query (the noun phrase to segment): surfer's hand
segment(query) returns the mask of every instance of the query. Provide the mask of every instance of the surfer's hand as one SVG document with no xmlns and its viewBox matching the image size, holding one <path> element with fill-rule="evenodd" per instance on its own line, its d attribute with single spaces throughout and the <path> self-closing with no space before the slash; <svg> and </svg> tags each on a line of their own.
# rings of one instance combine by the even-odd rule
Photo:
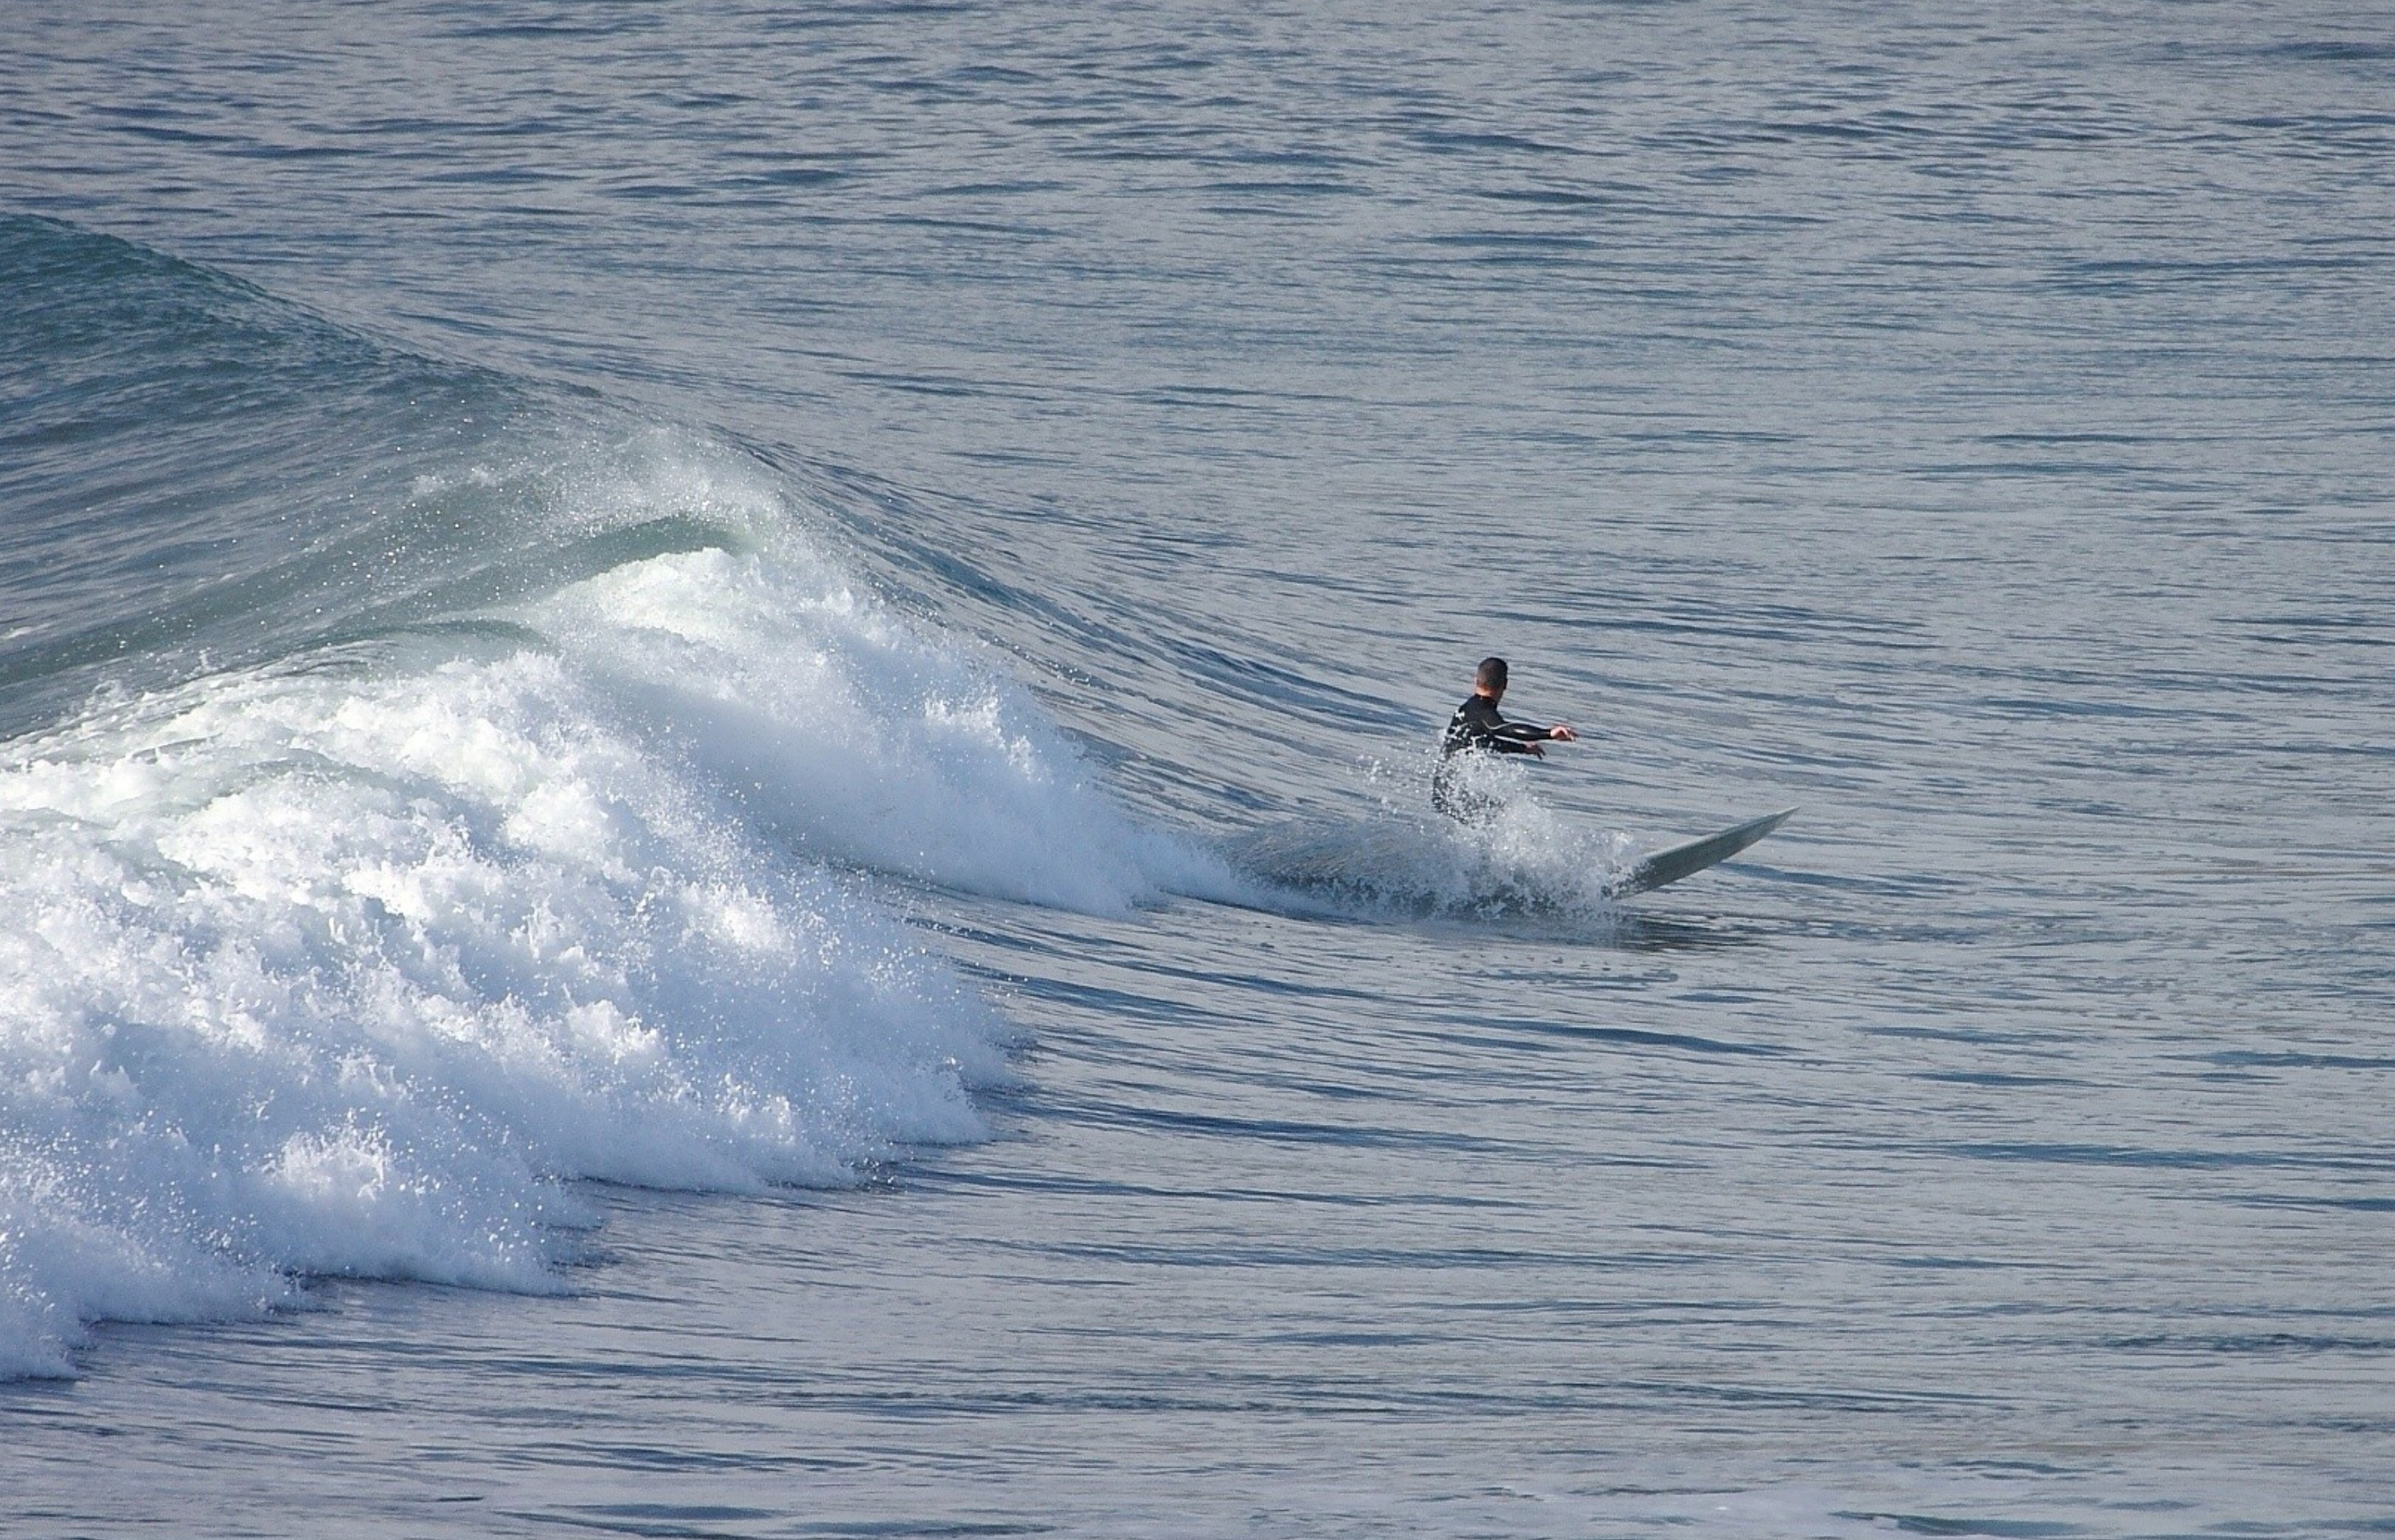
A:
<svg viewBox="0 0 2395 1540">
<path fill-rule="evenodd" d="M 1573 729 L 1567 725 L 1556 725 L 1550 729 L 1549 737 L 1554 740 L 1563 742 L 1576 742 L 1576 734 Z"/>
<path fill-rule="evenodd" d="M 1531 757 L 1544 758 L 1543 748 L 1534 743 L 1526 745 L 1527 751 Z"/>
</svg>

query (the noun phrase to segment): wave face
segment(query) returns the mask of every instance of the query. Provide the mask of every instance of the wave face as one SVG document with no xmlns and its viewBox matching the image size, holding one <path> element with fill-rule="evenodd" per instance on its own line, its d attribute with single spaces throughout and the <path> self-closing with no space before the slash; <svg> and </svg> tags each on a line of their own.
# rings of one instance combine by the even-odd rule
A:
<svg viewBox="0 0 2395 1540">
<path fill-rule="evenodd" d="M 793 486 L 731 451 L 382 349 L 216 275 L 46 221 L 0 220 L 0 286 L 29 299 L 8 321 L 6 597 L 14 619 L 0 663 L 0 1374 L 67 1373 L 80 1322 L 192 1318 L 270 1308 L 311 1272 L 547 1289 L 586 1216 L 570 1178 L 694 1188 L 842 1182 L 894 1147 L 981 1137 L 969 1088 L 1005 1073 L 1000 1019 L 896 917 L 888 876 L 1105 913 L 1210 876 L 1208 864 L 1116 811 L 1057 731 L 963 648 L 903 622 L 848 579 Z"/>
<path fill-rule="evenodd" d="M 97 687 L 131 690 L 294 653 L 346 631 L 360 632 L 526 592 L 543 580 L 562 521 L 410 494 L 415 480 L 441 465 L 470 465 L 536 438 L 537 402 L 495 377 L 391 352 L 204 268 L 46 220 L 0 217 L 0 275 L 10 299 L 0 314 L 0 731 L 12 736 L 71 710 Z"/>
</svg>

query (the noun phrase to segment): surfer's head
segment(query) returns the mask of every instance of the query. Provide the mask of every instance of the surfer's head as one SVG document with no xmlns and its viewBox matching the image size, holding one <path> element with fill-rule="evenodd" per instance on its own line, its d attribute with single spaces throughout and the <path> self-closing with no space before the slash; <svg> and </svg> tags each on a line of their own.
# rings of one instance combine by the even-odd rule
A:
<svg viewBox="0 0 2395 1540">
<path fill-rule="evenodd" d="M 1475 692 L 1494 698 L 1502 694 L 1507 685 L 1508 668 L 1506 661 L 1502 657 L 1492 655 L 1483 659 L 1477 666 L 1475 678 Z"/>
</svg>

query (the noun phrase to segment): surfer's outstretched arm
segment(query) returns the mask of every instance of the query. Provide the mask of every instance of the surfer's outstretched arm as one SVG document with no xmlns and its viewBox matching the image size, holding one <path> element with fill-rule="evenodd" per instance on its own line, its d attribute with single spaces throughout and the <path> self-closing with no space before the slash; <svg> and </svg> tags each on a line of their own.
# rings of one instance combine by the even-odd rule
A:
<svg viewBox="0 0 2395 1540">
<path fill-rule="evenodd" d="M 1577 733 L 1568 725 L 1539 726 L 1530 724 L 1507 722 L 1492 731 L 1500 740 L 1500 752 L 1525 752 L 1536 755 L 1543 755 L 1538 745 L 1545 742 L 1576 742 Z"/>
</svg>

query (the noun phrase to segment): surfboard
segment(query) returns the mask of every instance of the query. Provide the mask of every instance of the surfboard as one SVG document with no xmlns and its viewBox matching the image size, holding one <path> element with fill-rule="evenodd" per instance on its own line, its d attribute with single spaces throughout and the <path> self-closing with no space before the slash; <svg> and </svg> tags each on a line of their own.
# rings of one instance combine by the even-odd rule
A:
<svg viewBox="0 0 2395 1540">
<path fill-rule="evenodd" d="M 1661 849 L 1644 857 L 1630 872 L 1612 885 L 1611 891 L 1619 897 L 1648 891 L 1671 884 L 1711 867 L 1744 850 L 1775 830 L 1797 809 L 1793 808 L 1755 818 L 1720 832 Z"/>
</svg>

